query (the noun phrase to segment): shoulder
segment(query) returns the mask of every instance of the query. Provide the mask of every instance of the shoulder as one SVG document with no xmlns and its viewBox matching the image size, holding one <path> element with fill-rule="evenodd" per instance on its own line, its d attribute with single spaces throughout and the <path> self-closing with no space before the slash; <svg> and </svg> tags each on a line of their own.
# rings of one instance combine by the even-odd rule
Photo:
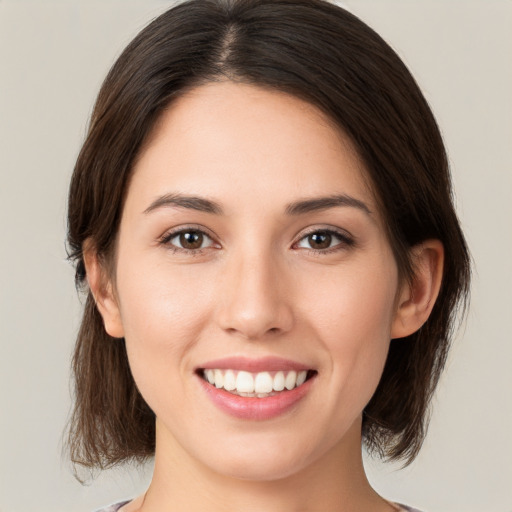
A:
<svg viewBox="0 0 512 512">
<path fill-rule="evenodd" d="M 117 512 L 120 508 L 128 503 L 129 503 L 129 499 L 128 501 L 123 501 L 95 511 L 96 512 Z"/>
</svg>

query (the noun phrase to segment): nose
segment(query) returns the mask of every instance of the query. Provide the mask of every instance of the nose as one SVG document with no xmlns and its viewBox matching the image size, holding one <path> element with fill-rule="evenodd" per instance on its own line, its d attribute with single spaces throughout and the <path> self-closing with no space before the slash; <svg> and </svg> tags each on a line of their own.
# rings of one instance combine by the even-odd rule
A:
<svg viewBox="0 0 512 512">
<path fill-rule="evenodd" d="M 293 326 L 292 298 L 286 282 L 284 269 L 269 255 L 257 253 L 252 255 L 244 254 L 233 258 L 226 264 L 218 306 L 218 324 L 225 331 L 249 340 L 258 340 L 271 335 L 275 336 L 289 331 Z"/>
</svg>

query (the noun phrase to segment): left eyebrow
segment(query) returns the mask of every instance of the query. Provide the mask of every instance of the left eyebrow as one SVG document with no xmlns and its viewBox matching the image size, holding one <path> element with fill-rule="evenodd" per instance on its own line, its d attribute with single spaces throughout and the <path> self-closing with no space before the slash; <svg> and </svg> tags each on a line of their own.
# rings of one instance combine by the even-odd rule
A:
<svg viewBox="0 0 512 512">
<path fill-rule="evenodd" d="M 222 207 L 217 203 L 208 199 L 196 196 L 192 196 L 175 193 L 171 193 L 159 197 L 150 204 L 144 211 L 145 215 L 157 209 L 165 207 L 175 207 L 195 210 L 218 215 L 222 215 Z"/>
<path fill-rule="evenodd" d="M 323 210 L 336 207 L 352 207 L 361 210 L 368 215 L 372 217 L 372 212 L 368 206 L 362 201 L 351 196 L 342 194 L 316 198 L 306 199 L 293 202 L 288 205 L 285 210 L 286 214 L 291 215 L 300 215 L 311 212 Z"/>
</svg>

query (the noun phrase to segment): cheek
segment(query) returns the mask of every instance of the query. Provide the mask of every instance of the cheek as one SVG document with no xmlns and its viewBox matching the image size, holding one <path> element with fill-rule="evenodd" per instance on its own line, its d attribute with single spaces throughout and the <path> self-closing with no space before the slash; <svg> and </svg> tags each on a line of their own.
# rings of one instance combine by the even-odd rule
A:
<svg viewBox="0 0 512 512">
<path fill-rule="evenodd" d="M 180 385 L 186 373 L 190 373 L 192 364 L 189 355 L 193 349 L 207 320 L 211 301 L 211 290 L 207 287 L 201 287 L 190 270 L 184 267 L 175 272 L 171 272 L 169 266 L 158 262 L 144 262 L 127 251 L 124 258 L 119 258 L 117 276 L 121 318 L 123 325 L 129 362 L 134 379 L 142 394 L 151 407 L 155 410 L 168 405 L 169 400 L 178 400 L 177 396 L 171 397 L 162 390 Z"/>
<path fill-rule="evenodd" d="M 214 280 L 202 275 L 198 280 L 198 270 L 184 266 L 172 267 L 160 258 L 145 258 L 136 255 L 132 258 L 128 255 L 119 261 L 117 277 L 119 285 L 118 289 L 122 322 L 128 337 L 135 338 L 139 343 L 147 344 L 180 345 L 184 334 L 201 326 L 201 320 L 211 300 L 212 284 Z"/>
<path fill-rule="evenodd" d="M 394 304 L 397 287 L 397 274 L 393 265 L 373 268 L 367 267 L 362 269 L 354 268 L 332 272 L 325 276 L 311 275 L 311 279 L 306 279 L 301 287 L 305 290 L 314 290 L 305 301 L 303 307 L 304 311 L 310 311 L 315 319 L 315 324 L 326 333 L 330 333 L 334 339 L 358 341 L 357 346 L 360 342 L 371 343 L 378 333 L 389 335 L 394 315 Z"/>
<path fill-rule="evenodd" d="M 304 305 L 304 311 L 309 310 L 308 317 L 312 319 L 310 323 L 317 331 L 316 335 L 329 355 L 329 361 L 331 376 L 338 389 L 343 390 L 342 394 L 337 397 L 345 402 L 354 398 L 362 403 L 363 407 L 371 397 L 380 379 L 389 348 L 391 329 L 394 316 L 394 304 L 397 287 L 397 273 L 392 263 L 366 266 L 362 271 L 352 268 L 350 272 L 333 274 L 323 282 L 322 293 L 315 294 L 314 300 L 309 301 L 309 306 Z"/>
</svg>

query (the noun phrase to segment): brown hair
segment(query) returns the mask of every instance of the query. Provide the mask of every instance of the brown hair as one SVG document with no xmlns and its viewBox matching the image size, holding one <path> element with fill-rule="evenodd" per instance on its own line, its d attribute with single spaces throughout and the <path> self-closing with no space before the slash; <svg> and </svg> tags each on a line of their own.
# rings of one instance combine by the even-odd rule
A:
<svg viewBox="0 0 512 512">
<path fill-rule="evenodd" d="M 178 96 L 203 83 L 227 79 L 273 88 L 304 99 L 324 111 L 352 140 L 364 162 L 388 230 L 388 235 L 401 275 L 412 279 L 411 247 L 429 238 L 440 239 L 446 252 L 442 289 L 428 321 L 409 338 L 392 342 L 381 382 L 363 414 L 363 436 L 368 447 L 381 455 L 410 462 L 421 448 L 428 420 L 428 406 L 444 365 L 458 305 L 465 304 L 469 288 L 470 266 L 467 248 L 453 207 L 450 177 L 445 149 L 432 112 L 411 75 L 394 51 L 371 29 L 351 13 L 322 0 L 190 0 L 173 7 L 148 25 L 128 46 L 111 69 L 102 86 L 91 119 L 89 130 L 75 167 L 69 194 L 68 238 L 70 258 L 76 263 L 76 284 L 85 286 L 84 241 L 91 239 L 100 258 L 111 260 L 133 162 L 164 108 Z M 76 399 L 69 434 L 70 455 L 75 463 L 103 468 L 130 459 L 142 460 L 154 453 L 155 417 L 136 387 L 129 368 L 124 341 L 108 336 L 89 291 L 73 359 Z"/>
</svg>

